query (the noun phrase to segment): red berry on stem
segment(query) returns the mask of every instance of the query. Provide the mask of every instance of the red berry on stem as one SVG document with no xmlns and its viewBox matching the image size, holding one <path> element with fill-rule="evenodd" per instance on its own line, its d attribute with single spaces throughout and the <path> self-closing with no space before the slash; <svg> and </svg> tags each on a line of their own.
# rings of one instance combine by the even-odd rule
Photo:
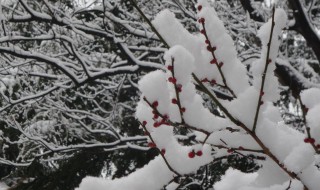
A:
<svg viewBox="0 0 320 190">
<path fill-rule="evenodd" d="M 144 127 L 147 123 L 147 121 L 143 121 L 142 124 Z"/>
<path fill-rule="evenodd" d="M 154 101 L 152 104 L 152 107 L 156 108 L 159 104 L 158 101 Z"/>
<path fill-rule="evenodd" d="M 202 5 L 200 5 L 197 7 L 198 11 L 201 11 L 202 7 Z"/>
<path fill-rule="evenodd" d="M 208 82 L 208 79 L 206 78 L 204 79 L 202 79 L 201 82 Z"/>
<path fill-rule="evenodd" d="M 156 128 L 160 126 L 160 123 L 159 122 L 155 122 L 153 126 Z"/>
<path fill-rule="evenodd" d="M 207 49 L 208 51 L 212 51 L 212 49 L 208 44 Z"/>
<path fill-rule="evenodd" d="M 172 101 L 173 104 L 177 104 L 177 99 L 173 98 Z"/>
<path fill-rule="evenodd" d="M 200 150 L 196 152 L 197 157 L 198 156 L 202 156 L 203 152 Z"/>
<path fill-rule="evenodd" d="M 204 29 L 200 30 L 201 35 L 202 34 L 205 34 L 206 33 Z"/>
<path fill-rule="evenodd" d="M 175 80 L 177 79 L 173 77 L 169 77 L 168 81 L 173 83 L 174 84 L 175 84 L 177 80 Z"/>
<path fill-rule="evenodd" d="M 161 149 L 161 151 L 160 151 L 163 156 L 166 152 L 166 150 L 165 149 Z"/>
<path fill-rule="evenodd" d="M 314 138 L 310 138 L 309 142 L 312 144 L 316 143 L 315 142 L 315 139 Z"/>
<path fill-rule="evenodd" d="M 309 143 L 310 142 L 310 138 L 305 138 L 304 141 L 305 143 Z"/>
<path fill-rule="evenodd" d="M 241 146 L 238 146 L 240 147 L 237 149 L 242 150 L 245 149 Z"/>
<path fill-rule="evenodd" d="M 186 108 L 182 107 L 181 110 L 181 111 L 183 114 L 186 110 Z"/>
<path fill-rule="evenodd" d="M 205 40 L 205 43 L 208 44 L 209 44 L 209 40 Z"/>
<path fill-rule="evenodd" d="M 217 62 L 217 60 L 216 59 L 212 59 L 210 62 L 210 64 L 216 64 Z"/>
<path fill-rule="evenodd" d="M 224 63 L 222 62 L 220 62 L 219 65 L 219 67 L 222 67 Z"/>
<path fill-rule="evenodd" d="M 205 19 L 204 18 L 200 18 L 198 22 L 203 24 L 205 21 Z"/>
<path fill-rule="evenodd" d="M 211 85 L 215 85 L 216 84 L 216 80 L 212 79 L 214 80 L 211 80 L 210 84 L 211 82 Z"/>
<path fill-rule="evenodd" d="M 217 48 L 216 47 L 212 47 L 212 51 L 215 51 Z"/>
<path fill-rule="evenodd" d="M 233 149 L 228 149 L 227 152 L 229 153 L 233 153 Z"/>
<path fill-rule="evenodd" d="M 168 70 L 172 71 L 173 70 L 173 66 L 170 65 L 166 68 L 168 68 Z"/>
<path fill-rule="evenodd" d="M 318 150 L 319 148 L 320 150 L 320 144 L 319 144 L 316 146 Z"/>
<path fill-rule="evenodd" d="M 188 157 L 190 158 L 194 158 L 195 157 L 195 153 L 196 152 L 192 151 L 188 153 Z"/>
<path fill-rule="evenodd" d="M 183 85 L 180 84 L 176 85 L 176 88 L 178 92 L 181 92 L 182 90 L 182 86 Z"/>
<path fill-rule="evenodd" d="M 148 147 L 153 148 L 157 147 L 156 146 L 155 143 L 151 142 L 149 142 L 148 145 Z"/>
<path fill-rule="evenodd" d="M 159 116 L 158 114 L 154 114 L 153 119 L 157 119 Z"/>
<path fill-rule="evenodd" d="M 263 96 L 264 94 L 264 92 L 262 90 L 260 93 L 260 96 Z"/>
</svg>

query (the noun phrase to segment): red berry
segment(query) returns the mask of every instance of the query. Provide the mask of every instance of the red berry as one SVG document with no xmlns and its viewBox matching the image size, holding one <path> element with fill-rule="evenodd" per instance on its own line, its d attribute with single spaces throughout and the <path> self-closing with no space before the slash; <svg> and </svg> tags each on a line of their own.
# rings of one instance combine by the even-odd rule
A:
<svg viewBox="0 0 320 190">
<path fill-rule="evenodd" d="M 211 85 L 215 85 L 216 83 L 216 79 L 215 81 L 214 79 L 210 81 Z"/>
<path fill-rule="evenodd" d="M 229 153 L 233 153 L 233 149 L 228 149 L 227 152 Z"/>
<path fill-rule="evenodd" d="M 154 114 L 153 119 L 157 119 L 159 116 L 158 114 Z"/>
<path fill-rule="evenodd" d="M 200 5 L 197 7 L 198 11 L 201 11 L 202 7 L 202 5 Z"/>
<path fill-rule="evenodd" d="M 208 44 L 209 44 L 210 41 L 209 40 L 205 40 L 205 43 Z"/>
<path fill-rule="evenodd" d="M 149 136 L 150 134 L 147 130 L 146 132 L 145 130 L 144 135 Z"/>
<path fill-rule="evenodd" d="M 183 85 L 180 84 L 176 85 L 176 88 L 178 92 L 181 92 L 182 90 L 182 86 Z"/>
<path fill-rule="evenodd" d="M 165 114 L 164 116 L 163 114 L 163 119 L 165 120 L 169 118 L 169 116 Z"/>
<path fill-rule="evenodd" d="M 311 144 L 314 144 L 315 143 L 315 139 L 314 138 L 310 138 L 310 140 L 309 140 Z"/>
<path fill-rule="evenodd" d="M 319 148 L 320 150 L 320 144 L 319 144 L 316 146 L 318 150 Z"/>
<path fill-rule="evenodd" d="M 212 51 L 215 51 L 217 48 L 216 47 L 212 47 Z"/>
<path fill-rule="evenodd" d="M 212 49 L 208 44 L 207 49 L 208 51 L 212 51 Z"/>
<path fill-rule="evenodd" d="M 264 92 L 262 90 L 260 93 L 260 96 L 263 96 L 264 94 Z"/>
<path fill-rule="evenodd" d="M 202 79 L 201 82 L 208 82 L 208 79 L 206 78 L 204 79 Z"/>
<path fill-rule="evenodd" d="M 200 33 L 205 34 L 206 33 L 204 29 L 200 30 Z"/>
<path fill-rule="evenodd" d="M 238 146 L 240 147 L 237 149 L 242 150 L 245 149 L 241 146 Z"/>
<path fill-rule="evenodd" d="M 216 59 L 212 59 L 210 62 L 210 64 L 216 64 L 217 62 L 217 60 Z"/>
<path fill-rule="evenodd" d="M 220 62 L 219 65 L 219 67 L 222 67 L 224 63 L 222 62 Z"/>
<path fill-rule="evenodd" d="M 165 149 L 161 149 L 160 153 L 163 155 L 167 152 L 166 151 Z"/>
<path fill-rule="evenodd" d="M 305 138 L 304 141 L 305 143 L 309 143 L 310 141 L 310 139 L 309 138 Z"/>
<path fill-rule="evenodd" d="M 148 147 L 153 148 L 157 147 L 156 146 L 155 143 L 151 142 L 149 142 L 148 145 Z"/>
<path fill-rule="evenodd" d="M 194 158 L 195 156 L 195 152 L 193 151 L 191 152 L 189 152 L 188 155 L 189 158 Z"/>
<path fill-rule="evenodd" d="M 181 110 L 181 111 L 183 114 L 186 110 L 186 108 L 182 107 Z"/>
<path fill-rule="evenodd" d="M 173 104 L 177 104 L 177 99 L 173 98 L 172 101 Z"/>
<path fill-rule="evenodd" d="M 198 156 L 202 156 L 203 152 L 200 150 L 196 152 L 197 157 Z"/>
<path fill-rule="evenodd" d="M 147 121 L 143 121 L 142 124 L 144 127 L 147 123 Z"/>
<path fill-rule="evenodd" d="M 200 18 L 198 22 L 203 24 L 205 21 L 205 19 L 204 18 Z"/>
<path fill-rule="evenodd" d="M 161 123 L 157 122 L 155 122 L 153 126 L 156 128 L 160 126 Z"/>
<path fill-rule="evenodd" d="M 168 70 L 172 71 L 173 70 L 173 66 L 170 65 L 166 68 L 168 68 Z"/>
<path fill-rule="evenodd" d="M 168 81 L 173 83 L 174 84 L 175 84 L 177 80 L 175 80 L 177 79 L 173 77 L 169 77 Z"/>
<path fill-rule="evenodd" d="M 156 108 L 159 104 L 158 101 L 154 101 L 152 104 L 152 107 Z"/>
</svg>

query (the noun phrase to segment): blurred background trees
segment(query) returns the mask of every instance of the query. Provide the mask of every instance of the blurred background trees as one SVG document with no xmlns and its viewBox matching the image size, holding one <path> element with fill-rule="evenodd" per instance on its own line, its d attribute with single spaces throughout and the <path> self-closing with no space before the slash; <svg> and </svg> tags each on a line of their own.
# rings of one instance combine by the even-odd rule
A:
<svg viewBox="0 0 320 190">
<path fill-rule="evenodd" d="M 165 44 L 159 39 L 143 16 L 151 20 L 163 9 L 170 9 L 189 31 L 197 33 L 196 0 L 98 0 L 86 1 L 58 0 L 1 0 L 0 9 L 0 180 L 13 189 L 75 189 L 85 175 L 115 177 L 122 177 L 142 166 L 159 153 L 147 147 L 146 138 L 134 116 L 135 106 L 139 96 L 137 82 L 141 76 L 150 71 L 163 68 L 163 54 L 166 50 Z M 285 8 L 289 16 L 288 28 L 283 34 L 280 56 L 277 60 L 277 75 L 282 85 L 282 99 L 278 104 L 288 124 L 298 128 L 303 125 L 298 94 L 304 88 L 319 87 L 320 75 L 319 61 L 320 57 L 320 2 L 313 0 L 289 1 L 279 1 L 277 6 Z M 212 3 L 233 38 L 241 60 L 249 70 L 251 63 L 259 57 L 260 41 L 255 37 L 258 28 L 270 17 L 271 11 L 270 2 L 261 0 L 217 0 Z M 189 189 L 204 189 L 211 186 L 227 168 L 223 161 L 202 168 L 198 173 L 187 177 L 184 182 Z M 258 167 L 245 158 L 229 156 L 230 163 L 243 171 L 251 171 Z M 202 187 L 188 186 L 192 181 L 203 181 Z M 217 94 L 228 99 L 217 87 L 211 87 Z M 221 174 L 209 169 L 214 166 L 221 166 Z M 207 105 L 215 113 L 219 113 L 213 105 Z"/>
</svg>

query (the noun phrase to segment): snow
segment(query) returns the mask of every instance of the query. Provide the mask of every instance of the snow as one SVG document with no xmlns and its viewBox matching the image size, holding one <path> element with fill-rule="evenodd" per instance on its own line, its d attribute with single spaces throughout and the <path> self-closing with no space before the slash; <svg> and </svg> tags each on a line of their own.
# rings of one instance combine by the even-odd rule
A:
<svg viewBox="0 0 320 190">
<path fill-rule="evenodd" d="M 9 187 L 4 183 L 0 182 L 0 190 L 7 190 Z"/>
<path fill-rule="evenodd" d="M 139 81 L 138 86 L 141 93 L 140 101 L 136 109 L 136 117 L 149 135 L 149 142 L 153 142 L 161 154 L 144 167 L 121 179 L 110 180 L 88 177 L 83 180 L 78 190 L 103 189 L 144 189 L 153 190 L 160 189 L 171 181 L 175 175 L 183 175 L 195 172 L 198 168 L 211 162 L 216 158 L 228 155 L 228 149 L 238 149 L 242 148 L 255 150 L 250 152 L 239 150 L 243 155 L 252 154 L 261 156 L 262 150 L 266 159 L 257 161 L 261 167 L 256 173 L 243 173 L 230 167 L 219 182 L 214 185 L 215 190 L 279 190 L 285 189 L 290 185 L 290 189 L 302 190 L 304 184 L 311 190 L 317 190 L 320 185 L 320 172 L 315 165 L 316 160 L 314 148 L 308 143 L 304 142 L 305 134 L 286 125 L 283 120 L 280 112 L 274 104 L 280 98 L 278 81 L 274 74 L 275 64 L 278 54 L 281 33 L 287 22 L 286 13 L 281 9 L 276 9 L 274 17 L 275 23 L 270 48 L 268 46 L 272 23 L 271 19 L 259 29 L 258 36 L 261 40 L 262 46 L 260 58 L 253 63 L 251 70 L 253 78 L 251 87 L 245 66 L 239 61 L 232 39 L 212 7 L 200 0 L 197 4 L 203 6 L 197 16 L 204 21 L 198 25 L 199 30 L 203 30 L 201 34 L 190 34 L 175 17 L 173 13 L 167 10 L 161 11 L 156 17 L 152 23 L 171 48 L 164 54 L 165 67 L 147 74 Z M 215 80 L 219 84 L 227 87 L 229 93 L 233 95 L 233 100 L 218 100 L 234 119 L 241 121 L 243 126 L 239 127 L 227 117 L 219 117 L 211 113 L 203 104 L 204 100 L 197 92 L 193 81 L 192 74 L 196 75 L 199 79 Z M 316 138 L 316 143 L 320 143 L 320 117 L 317 116 L 320 111 L 320 105 L 318 99 L 320 95 L 320 90 L 314 88 L 302 92 L 301 97 L 303 102 L 309 110 L 306 116 L 312 137 Z M 185 127 L 196 135 L 196 140 L 190 145 L 185 145 L 177 140 L 175 128 Z M 215 58 L 219 64 L 223 61 L 223 66 L 209 63 Z M 286 171 L 294 173 L 299 178 L 290 177 Z M 178 185 L 172 182 L 168 189 L 174 189 Z M 199 151 L 203 153 L 197 156 L 190 154 Z"/>
<path fill-rule="evenodd" d="M 238 170 L 232 169 L 228 169 L 225 174 L 220 181 L 215 184 L 214 187 L 215 190 L 238 190 L 242 187 L 244 186 L 248 186 L 250 184 L 257 178 L 258 174 L 256 173 L 245 174 Z"/>
</svg>

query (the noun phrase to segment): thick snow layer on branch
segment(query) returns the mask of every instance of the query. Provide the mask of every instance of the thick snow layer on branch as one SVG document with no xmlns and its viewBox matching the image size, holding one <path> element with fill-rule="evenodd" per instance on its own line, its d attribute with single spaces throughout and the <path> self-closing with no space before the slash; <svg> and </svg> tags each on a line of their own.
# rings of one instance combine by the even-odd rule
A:
<svg viewBox="0 0 320 190">
<path fill-rule="evenodd" d="M 253 63 L 252 68 L 252 73 L 254 77 L 253 84 L 259 91 L 260 89 L 262 77 L 266 64 L 268 64 L 268 68 L 266 74 L 266 78 L 264 88 L 264 95 L 263 99 L 266 101 L 276 101 L 280 98 L 277 79 L 274 76 L 275 65 L 275 61 L 277 57 L 280 43 L 279 37 L 281 34 L 282 29 L 286 26 L 287 18 L 285 11 L 282 9 L 276 9 L 275 11 L 274 20 L 275 24 L 274 26 L 271 40 L 269 45 L 270 35 L 271 31 L 272 19 L 271 19 L 260 28 L 258 32 L 262 45 L 261 57 Z M 269 55 L 267 58 L 268 52 L 269 48 Z"/>
<path fill-rule="evenodd" d="M 174 175 L 168 168 L 160 156 L 159 156 L 153 160 L 148 164 L 142 168 L 134 172 L 128 176 L 119 179 L 111 180 L 104 179 L 92 177 L 86 177 L 82 182 L 77 190 L 123 190 L 127 189 L 134 190 L 159 190 L 172 179 Z"/>
</svg>

